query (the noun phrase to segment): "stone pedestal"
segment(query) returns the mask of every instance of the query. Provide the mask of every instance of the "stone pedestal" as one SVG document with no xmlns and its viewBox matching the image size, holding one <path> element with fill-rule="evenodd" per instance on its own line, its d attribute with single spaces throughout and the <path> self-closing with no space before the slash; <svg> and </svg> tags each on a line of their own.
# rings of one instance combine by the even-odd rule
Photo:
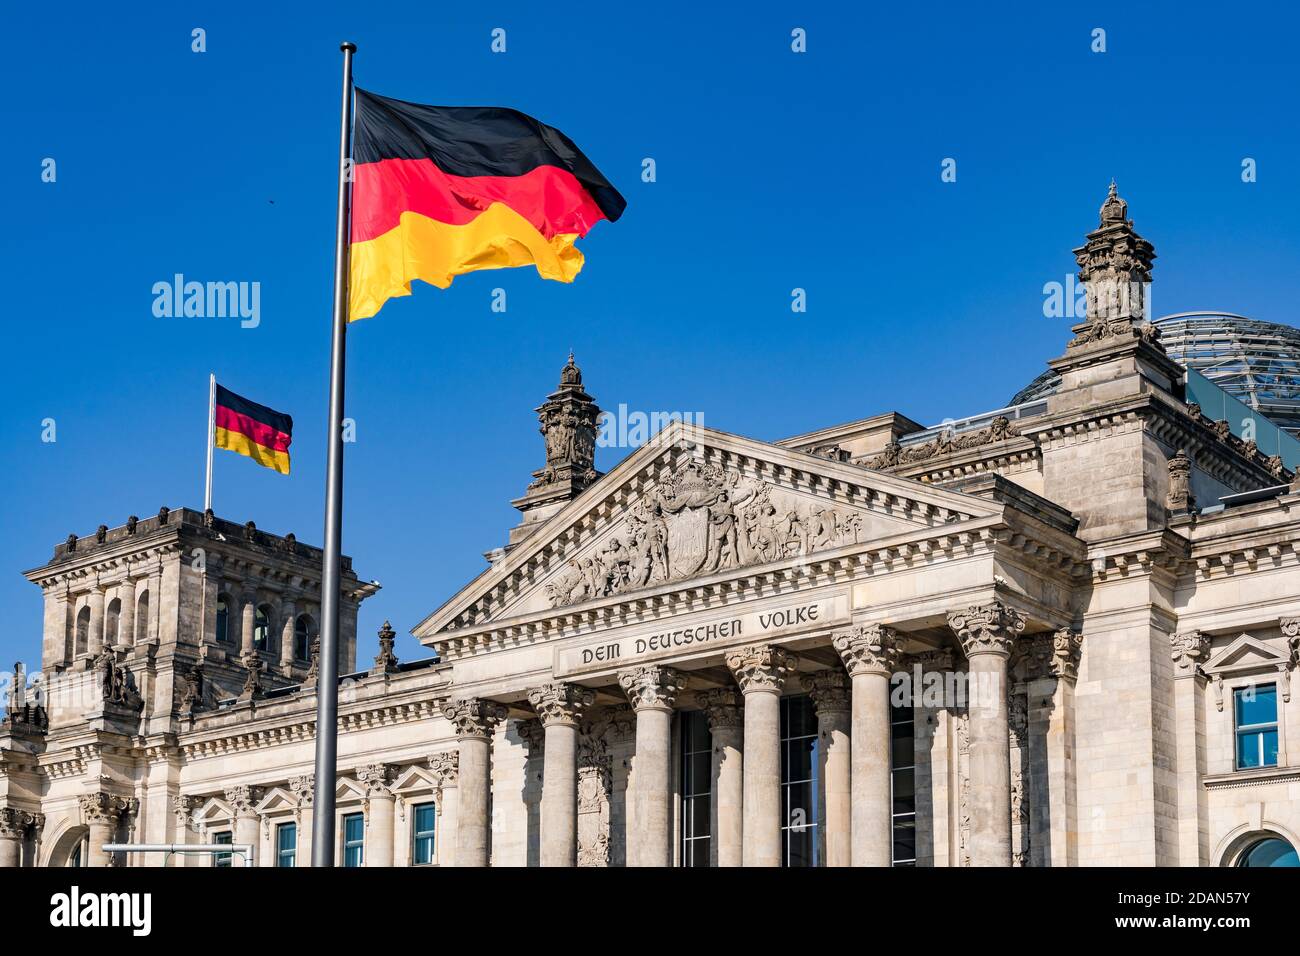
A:
<svg viewBox="0 0 1300 956">
<path fill-rule="evenodd" d="M 797 659 L 782 647 L 767 645 L 752 645 L 727 654 L 726 662 L 740 688 L 744 701 L 743 836 L 742 862 L 744 866 L 780 866 L 783 817 L 780 780 L 780 697 L 787 675 L 795 669 Z"/>
<path fill-rule="evenodd" d="M 898 659 L 899 635 L 885 625 L 867 625 L 853 628 L 832 638 L 851 679 L 851 839 L 850 859 L 853 866 L 892 866 L 893 856 L 889 681 Z"/>
<path fill-rule="evenodd" d="M 683 684 L 683 677 L 672 669 L 650 665 L 619 673 L 619 681 L 636 715 L 634 770 L 630 800 L 635 827 L 628 834 L 627 865 L 666 867 L 673 863 L 671 795 L 671 718 L 676 697 Z"/>
</svg>

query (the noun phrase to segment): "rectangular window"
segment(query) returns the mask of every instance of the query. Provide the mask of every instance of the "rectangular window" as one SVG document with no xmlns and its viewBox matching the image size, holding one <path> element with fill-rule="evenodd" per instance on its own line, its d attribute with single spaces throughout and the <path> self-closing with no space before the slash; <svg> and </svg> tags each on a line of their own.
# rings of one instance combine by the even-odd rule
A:
<svg viewBox="0 0 1300 956">
<path fill-rule="evenodd" d="M 364 859 L 364 817 L 362 813 L 354 813 L 343 816 L 343 867 L 362 867 Z"/>
<path fill-rule="evenodd" d="M 277 852 L 276 867 L 296 867 L 297 826 L 293 823 L 279 824 L 276 829 L 277 837 Z"/>
<path fill-rule="evenodd" d="M 893 845 L 892 857 L 894 866 L 916 866 L 915 820 L 916 814 L 914 748 L 914 714 L 910 700 L 905 706 L 891 706 L 891 776 Z"/>
<path fill-rule="evenodd" d="M 413 865 L 427 865 L 433 863 L 434 857 L 436 814 L 434 803 L 423 803 L 413 807 L 413 834 L 412 861 Z"/>
<path fill-rule="evenodd" d="M 226 868 L 232 868 L 232 854 L 228 852 L 223 853 L 215 853 L 213 859 L 215 867 Z M 225 831 L 214 834 L 213 843 L 224 845 L 229 845 L 233 844 L 233 835 L 232 831 Z"/>
<path fill-rule="evenodd" d="M 711 808 L 712 766 L 712 740 L 706 714 L 701 711 L 687 711 L 680 714 L 682 766 L 681 787 L 681 865 L 687 867 L 710 867 L 712 826 Z"/>
<path fill-rule="evenodd" d="M 1234 692 L 1234 713 L 1236 740 L 1236 766 L 1238 770 L 1272 766 L 1277 766 L 1278 744 L 1278 717 L 1276 684 L 1241 687 Z"/>
<path fill-rule="evenodd" d="M 782 865 L 792 867 L 820 866 L 822 861 L 819 842 L 820 812 L 817 798 L 821 785 L 820 750 L 814 704 L 808 695 L 782 697 L 780 705 L 781 777 L 782 807 Z"/>
</svg>

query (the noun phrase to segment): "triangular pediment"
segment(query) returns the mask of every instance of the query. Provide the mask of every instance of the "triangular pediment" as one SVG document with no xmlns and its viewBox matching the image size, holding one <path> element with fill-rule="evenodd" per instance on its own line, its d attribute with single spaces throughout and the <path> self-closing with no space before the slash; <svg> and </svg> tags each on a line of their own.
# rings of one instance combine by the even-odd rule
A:
<svg viewBox="0 0 1300 956">
<path fill-rule="evenodd" d="M 605 600 L 791 562 L 862 547 L 874 541 L 911 535 L 999 514 L 999 506 L 991 501 L 709 429 L 674 423 L 556 514 L 415 629 L 416 636 L 428 640 L 443 632 Z"/>
<path fill-rule="evenodd" d="M 419 793 L 428 791 L 436 788 L 436 782 L 432 774 L 425 769 L 416 765 L 411 765 L 404 770 L 394 783 L 392 787 L 393 792 L 397 794 Z"/>
<path fill-rule="evenodd" d="M 264 795 L 257 807 L 258 813 L 265 813 L 280 810 L 292 810 L 298 808 L 298 800 L 291 792 L 280 787 L 272 787 Z"/>
<path fill-rule="evenodd" d="M 336 783 L 335 802 L 343 802 L 364 801 L 366 797 L 366 789 L 358 782 L 348 778 L 339 778 Z"/>
<path fill-rule="evenodd" d="M 1242 634 L 1212 657 L 1201 669 L 1208 675 L 1243 673 L 1259 670 L 1269 670 L 1288 666 L 1291 662 L 1289 651 L 1285 652 L 1275 649 L 1265 642 L 1248 634 Z"/>
</svg>

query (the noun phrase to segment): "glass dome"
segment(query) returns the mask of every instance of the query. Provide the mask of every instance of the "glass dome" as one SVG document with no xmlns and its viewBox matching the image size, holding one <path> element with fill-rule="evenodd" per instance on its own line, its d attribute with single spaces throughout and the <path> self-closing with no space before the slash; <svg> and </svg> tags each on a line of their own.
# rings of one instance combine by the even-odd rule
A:
<svg viewBox="0 0 1300 956">
<path fill-rule="evenodd" d="M 1300 436 L 1300 330 L 1284 325 L 1250 319 L 1236 314 L 1220 312 L 1187 312 L 1164 316 L 1153 321 L 1161 333 L 1161 341 L 1169 355 L 1185 367 L 1194 368 L 1228 393 L 1294 435 Z M 1060 384 L 1059 375 L 1048 369 L 1010 400 L 1015 405 L 1041 398 L 1056 391 Z"/>
</svg>

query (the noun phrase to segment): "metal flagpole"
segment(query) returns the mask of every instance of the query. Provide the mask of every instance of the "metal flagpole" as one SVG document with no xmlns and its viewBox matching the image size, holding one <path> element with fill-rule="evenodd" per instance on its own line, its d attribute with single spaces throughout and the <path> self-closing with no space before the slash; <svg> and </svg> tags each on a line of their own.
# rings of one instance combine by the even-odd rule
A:
<svg viewBox="0 0 1300 956">
<path fill-rule="evenodd" d="M 210 373 L 207 439 L 206 464 L 206 474 L 204 506 L 205 512 L 212 509 L 213 452 L 215 441 L 215 374 Z"/>
<path fill-rule="evenodd" d="M 328 428 L 327 472 L 320 610 L 322 615 L 318 664 L 316 737 L 312 845 L 312 865 L 317 868 L 334 866 L 337 717 L 338 640 L 340 615 L 344 384 L 346 332 L 348 313 L 350 134 L 352 115 L 352 58 L 357 46 L 345 41 L 340 48 L 343 53 L 343 81 L 340 135 Z"/>
</svg>

